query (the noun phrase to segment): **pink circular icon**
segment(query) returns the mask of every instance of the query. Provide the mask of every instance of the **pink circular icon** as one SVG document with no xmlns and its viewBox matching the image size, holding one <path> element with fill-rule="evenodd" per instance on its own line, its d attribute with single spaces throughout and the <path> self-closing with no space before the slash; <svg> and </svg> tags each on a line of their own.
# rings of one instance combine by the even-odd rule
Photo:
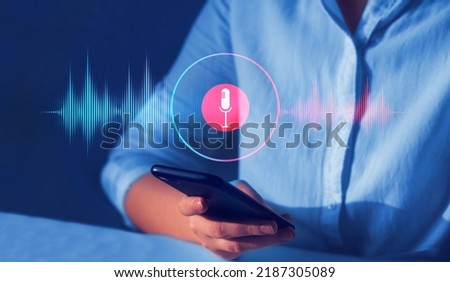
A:
<svg viewBox="0 0 450 282">
<path fill-rule="evenodd" d="M 238 129 L 246 120 L 249 114 L 249 102 L 245 93 L 237 86 L 230 84 L 220 84 L 211 88 L 204 97 L 202 103 L 202 114 L 208 125 L 217 130 L 224 132 L 232 131 Z"/>
</svg>

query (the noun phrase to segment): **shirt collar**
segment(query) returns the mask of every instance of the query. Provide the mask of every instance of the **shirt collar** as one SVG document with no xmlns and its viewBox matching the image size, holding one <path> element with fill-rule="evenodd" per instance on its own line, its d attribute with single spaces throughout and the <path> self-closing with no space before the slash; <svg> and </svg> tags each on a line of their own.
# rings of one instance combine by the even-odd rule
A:
<svg viewBox="0 0 450 282">
<path fill-rule="evenodd" d="M 376 29 L 381 27 L 390 22 L 398 16 L 411 1 L 409 0 L 392 0 L 388 1 L 384 0 L 368 0 L 367 6 L 365 8 L 354 34 L 351 33 L 346 24 L 339 6 L 336 0 L 322 0 L 322 6 L 326 12 L 336 24 L 347 36 L 351 37 L 356 45 L 365 44 Z"/>
</svg>

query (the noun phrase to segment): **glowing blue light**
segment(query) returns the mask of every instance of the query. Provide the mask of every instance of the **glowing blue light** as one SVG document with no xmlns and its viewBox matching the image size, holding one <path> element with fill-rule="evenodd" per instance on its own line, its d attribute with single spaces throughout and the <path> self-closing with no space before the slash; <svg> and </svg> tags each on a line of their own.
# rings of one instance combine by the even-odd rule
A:
<svg viewBox="0 0 450 282">
<path fill-rule="evenodd" d="M 89 65 L 89 61 L 87 60 L 86 70 L 84 80 L 84 84 L 81 90 L 75 89 L 71 73 L 69 74 L 68 85 L 65 97 L 61 102 L 61 106 L 59 110 L 45 111 L 44 113 L 57 115 L 61 118 L 62 124 L 70 141 L 72 141 L 77 133 L 81 133 L 83 140 L 89 148 L 92 143 L 95 136 L 100 133 L 102 126 L 108 122 L 120 120 L 123 114 L 128 113 L 135 115 L 144 104 L 149 101 L 154 92 L 154 83 L 150 75 L 148 63 L 146 63 L 142 86 L 137 90 L 133 87 L 132 82 L 131 72 L 128 71 L 127 83 L 123 94 L 115 98 L 111 96 L 106 82 L 103 90 L 98 90 L 93 81 Z M 153 117 L 158 116 L 153 112 L 151 113 L 146 113 L 144 118 L 149 121 Z M 158 111 L 161 105 L 154 105 L 153 110 Z"/>
</svg>

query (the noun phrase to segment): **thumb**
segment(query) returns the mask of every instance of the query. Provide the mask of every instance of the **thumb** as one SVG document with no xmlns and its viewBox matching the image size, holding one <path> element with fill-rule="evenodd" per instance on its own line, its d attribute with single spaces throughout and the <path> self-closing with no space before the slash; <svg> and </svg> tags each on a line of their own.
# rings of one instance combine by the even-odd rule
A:
<svg viewBox="0 0 450 282">
<path fill-rule="evenodd" d="M 208 207 L 205 199 L 201 197 L 184 197 L 179 203 L 178 207 L 181 214 L 187 216 L 200 215 L 207 211 Z"/>
</svg>

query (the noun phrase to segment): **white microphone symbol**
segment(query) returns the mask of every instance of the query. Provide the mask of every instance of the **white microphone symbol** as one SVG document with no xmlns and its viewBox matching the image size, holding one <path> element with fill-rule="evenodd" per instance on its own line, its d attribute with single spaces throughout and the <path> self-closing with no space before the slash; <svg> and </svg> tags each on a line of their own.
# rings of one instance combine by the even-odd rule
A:
<svg viewBox="0 0 450 282">
<path fill-rule="evenodd" d="M 230 127 L 228 125 L 227 116 L 228 114 L 231 110 L 232 109 L 230 99 L 230 90 L 227 88 L 223 88 L 221 91 L 221 101 L 220 108 L 219 106 L 220 111 L 224 113 L 224 126 L 223 124 L 222 128 L 226 128 Z"/>
</svg>

